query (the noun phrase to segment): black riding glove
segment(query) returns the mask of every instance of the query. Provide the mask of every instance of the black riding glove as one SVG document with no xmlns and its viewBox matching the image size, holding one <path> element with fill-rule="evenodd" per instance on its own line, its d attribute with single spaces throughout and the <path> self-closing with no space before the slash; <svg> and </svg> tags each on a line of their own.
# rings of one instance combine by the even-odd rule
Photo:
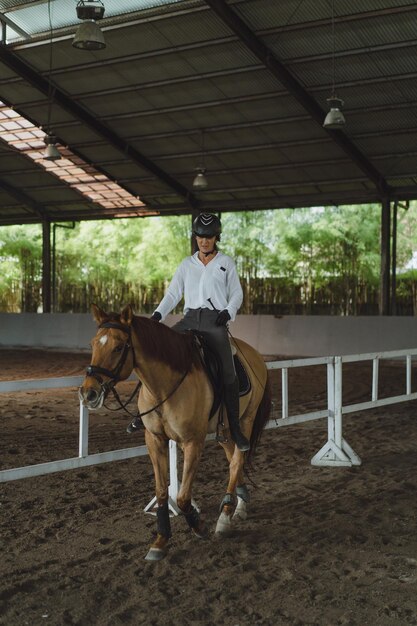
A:
<svg viewBox="0 0 417 626">
<path fill-rule="evenodd" d="M 158 322 L 162 319 L 162 315 L 157 311 L 155 311 L 152 315 L 150 319 L 154 320 L 154 321 Z"/>
<path fill-rule="evenodd" d="M 227 309 L 223 309 L 225 310 L 220 311 L 216 319 L 216 325 L 219 326 L 225 326 L 227 323 L 231 318 L 231 317 Z"/>
</svg>

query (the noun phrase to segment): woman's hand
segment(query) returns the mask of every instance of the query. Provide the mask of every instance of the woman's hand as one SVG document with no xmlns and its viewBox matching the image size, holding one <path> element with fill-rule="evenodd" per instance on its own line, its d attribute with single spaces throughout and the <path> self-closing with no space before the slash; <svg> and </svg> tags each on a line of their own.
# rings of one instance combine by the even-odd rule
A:
<svg viewBox="0 0 417 626">
<path fill-rule="evenodd" d="M 216 325 L 219 326 L 225 326 L 227 323 L 231 318 L 231 317 L 227 309 L 223 309 L 225 310 L 220 311 L 216 319 Z"/>
</svg>

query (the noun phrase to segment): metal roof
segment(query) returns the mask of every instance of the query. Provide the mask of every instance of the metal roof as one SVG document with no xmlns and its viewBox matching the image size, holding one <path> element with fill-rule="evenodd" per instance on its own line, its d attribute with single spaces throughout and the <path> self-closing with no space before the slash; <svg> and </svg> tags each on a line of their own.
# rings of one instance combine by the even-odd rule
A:
<svg viewBox="0 0 417 626">
<path fill-rule="evenodd" d="M 184 213 L 195 209 L 219 211 L 275 208 L 378 201 L 384 198 L 400 199 L 417 198 L 417 45 L 413 25 L 417 12 L 417 3 L 405 0 L 365 0 L 359 3 L 334 0 L 334 40 L 332 36 L 332 0 L 301 1 L 287 0 L 179 0 L 175 2 L 103 0 L 107 11 L 99 24 L 105 35 L 106 49 L 93 52 L 74 49 L 70 44 L 78 23 L 74 2 L 50 0 L 54 32 L 49 29 L 47 1 L 0 0 L 0 16 L 7 16 L 5 38 L 13 20 L 27 35 L 0 45 L 0 100 L 43 129 L 48 123 L 48 93 L 54 100 L 51 125 L 61 144 L 140 200 L 141 213 Z M 134 213 L 131 207 L 111 210 L 91 201 L 2 141 L 0 132 L 0 224 L 40 220 L 41 215 L 55 220 L 84 219 Z M 326 130 L 322 127 L 333 82 L 333 49 L 337 93 L 345 102 L 346 126 L 341 130 Z M 195 168 L 205 160 L 209 189 L 197 193 L 192 189 Z M 32 11 L 37 18 L 24 22 L 24 11 Z M 202 129 L 204 133 L 204 156 L 202 152 Z"/>
</svg>

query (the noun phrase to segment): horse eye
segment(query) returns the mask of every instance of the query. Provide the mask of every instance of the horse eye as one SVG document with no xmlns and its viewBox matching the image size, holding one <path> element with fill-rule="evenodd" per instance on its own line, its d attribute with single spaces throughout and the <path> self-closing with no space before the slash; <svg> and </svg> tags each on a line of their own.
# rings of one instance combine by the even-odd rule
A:
<svg viewBox="0 0 417 626">
<path fill-rule="evenodd" d="M 120 353 L 123 349 L 123 345 L 120 345 L 115 348 L 114 348 L 113 352 L 118 353 Z"/>
</svg>

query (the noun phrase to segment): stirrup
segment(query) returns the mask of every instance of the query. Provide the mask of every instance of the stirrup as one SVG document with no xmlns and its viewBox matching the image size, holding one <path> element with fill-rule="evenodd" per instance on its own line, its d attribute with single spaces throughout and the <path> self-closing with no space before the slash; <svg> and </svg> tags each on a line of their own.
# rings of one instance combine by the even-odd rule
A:
<svg viewBox="0 0 417 626">
<path fill-rule="evenodd" d="M 130 422 L 126 429 L 126 432 L 130 434 L 137 432 L 142 428 L 143 424 L 141 419 L 138 415 L 131 423 Z"/>
<path fill-rule="evenodd" d="M 228 442 L 228 438 L 224 435 L 224 431 L 225 427 L 224 422 L 219 420 L 217 424 L 216 431 L 216 436 L 215 438 L 218 443 L 226 443 Z"/>
</svg>

